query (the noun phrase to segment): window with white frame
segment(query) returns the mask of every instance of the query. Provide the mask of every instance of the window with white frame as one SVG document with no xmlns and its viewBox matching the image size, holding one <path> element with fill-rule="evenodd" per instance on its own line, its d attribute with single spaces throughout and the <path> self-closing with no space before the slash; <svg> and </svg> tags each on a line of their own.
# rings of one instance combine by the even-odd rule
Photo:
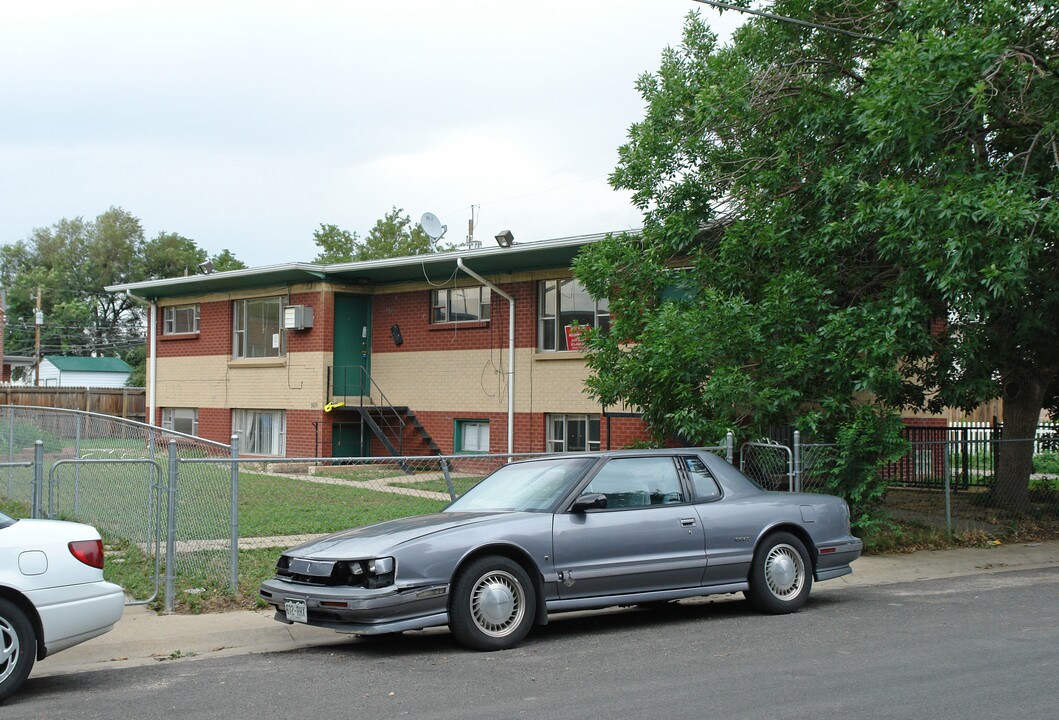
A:
<svg viewBox="0 0 1059 720">
<path fill-rule="evenodd" d="M 232 431 L 240 437 L 240 453 L 251 455 L 283 455 L 285 450 L 285 412 L 277 410 L 237 410 L 232 411 Z"/>
<path fill-rule="evenodd" d="M 454 448 L 455 452 L 469 453 L 473 452 L 488 453 L 490 448 L 489 441 L 490 429 L 488 420 L 455 420 Z"/>
<path fill-rule="evenodd" d="M 171 430 L 189 435 L 198 435 L 198 410 L 195 408 L 162 408 L 162 427 Z"/>
<path fill-rule="evenodd" d="M 577 337 L 580 327 L 598 328 L 605 331 L 610 327 L 609 303 L 608 299 L 594 300 L 575 279 L 562 279 L 541 281 L 538 288 L 538 351 L 563 351 L 580 349 Z"/>
<path fill-rule="evenodd" d="M 600 419 L 598 415 L 568 414 L 547 414 L 546 418 L 547 430 L 547 451 L 552 453 L 598 451 L 600 447 Z"/>
<path fill-rule="evenodd" d="M 285 337 L 282 328 L 284 297 L 268 297 L 237 300 L 233 302 L 233 358 L 258 358 L 281 357 L 285 352 Z"/>
<path fill-rule="evenodd" d="M 188 305 L 168 306 L 163 308 L 163 335 L 187 334 L 199 332 L 200 318 L 200 307 L 197 303 Z"/>
<path fill-rule="evenodd" d="M 491 295 L 490 288 L 482 286 L 473 286 L 469 287 L 447 288 L 431 291 L 431 323 L 443 323 L 477 321 L 482 321 L 490 319 Z"/>
</svg>

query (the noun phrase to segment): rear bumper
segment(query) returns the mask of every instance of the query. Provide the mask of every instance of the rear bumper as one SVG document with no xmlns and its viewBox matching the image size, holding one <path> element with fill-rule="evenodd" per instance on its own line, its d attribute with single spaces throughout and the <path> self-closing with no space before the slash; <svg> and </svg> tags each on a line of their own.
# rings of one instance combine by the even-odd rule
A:
<svg viewBox="0 0 1059 720">
<path fill-rule="evenodd" d="M 124 592 L 120 586 L 104 581 L 94 582 L 27 592 L 26 596 L 37 610 L 44 631 L 43 650 L 39 652 L 40 659 L 108 632 L 121 617 L 124 609 Z"/>
<path fill-rule="evenodd" d="M 814 576 L 817 581 L 822 581 L 836 578 L 852 573 L 851 563 L 862 555 L 863 545 L 861 539 L 851 537 L 843 542 L 825 544 L 818 547 L 818 554 Z"/>
</svg>

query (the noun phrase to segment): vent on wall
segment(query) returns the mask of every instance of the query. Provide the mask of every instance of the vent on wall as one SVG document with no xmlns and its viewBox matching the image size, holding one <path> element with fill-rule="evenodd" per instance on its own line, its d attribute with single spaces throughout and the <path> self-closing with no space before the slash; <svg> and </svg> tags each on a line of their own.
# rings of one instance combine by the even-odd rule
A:
<svg viewBox="0 0 1059 720">
<path fill-rule="evenodd" d="M 313 327 L 313 308 L 301 305 L 289 305 L 284 308 L 283 323 L 283 328 L 287 330 L 299 330 L 308 329 Z"/>
</svg>

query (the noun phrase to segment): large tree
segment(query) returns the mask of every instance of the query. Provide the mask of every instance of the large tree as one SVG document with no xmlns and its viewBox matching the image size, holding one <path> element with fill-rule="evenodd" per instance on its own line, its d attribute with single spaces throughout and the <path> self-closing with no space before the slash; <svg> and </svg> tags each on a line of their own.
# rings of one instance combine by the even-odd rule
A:
<svg viewBox="0 0 1059 720">
<path fill-rule="evenodd" d="M 314 242 L 320 250 L 313 262 L 324 263 L 338 263 L 382 259 L 431 253 L 448 247 L 436 247 L 419 223 L 414 224 L 404 210 L 395 206 L 377 221 L 369 232 L 363 237 L 332 224 L 322 224 L 314 233 Z"/>
<path fill-rule="evenodd" d="M 1059 389 L 1059 172 L 1059 6 L 1049 0 L 775 0 L 755 8 L 816 24 L 815 28 L 771 18 L 753 17 L 723 47 L 700 18 L 689 16 L 682 45 L 665 51 L 660 69 L 639 79 L 647 116 L 631 128 L 611 184 L 631 192 L 646 218 L 642 235 L 616 238 L 591 248 L 577 263 L 577 274 L 596 296 L 611 296 L 613 325 L 610 335 L 591 337 L 592 392 L 606 404 L 623 400 L 640 407 L 659 436 L 679 433 L 696 442 L 713 442 L 729 427 L 756 434 L 775 422 L 795 422 L 831 439 L 850 427 L 892 428 L 894 414 L 911 409 L 971 408 L 988 399 L 1004 398 L 1004 438 L 1031 438 L 1042 407 L 1055 407 Z M 1005 444 L 998 459 L 997 488 L 1006 503 L 1025 508 L 1032 444 Z"/>
<path fill-rule="evenodd" d="M 217 271 L 246 267 L 226 249 L 211 257 L 192 240 L 174 233 L 163 232 L 146 241 L 140 220 L 122 208 L 112 207 L 92 220 L 63 219 L 49 227 L 36 228 L 27 239 L 0 247 L 0 276 L 6 296 L 5 353 L 32 355 L 35 349 L 35 317 L 37 292 L 40 288 L 43 321 L 41 328 L 41 354 L 121 355 L 134 365 L 143 361 L 143 308 L 127 295 L 105 292 L 104 286 L 195 273 L 199 263 L 211 258 Z"/>
</svg>

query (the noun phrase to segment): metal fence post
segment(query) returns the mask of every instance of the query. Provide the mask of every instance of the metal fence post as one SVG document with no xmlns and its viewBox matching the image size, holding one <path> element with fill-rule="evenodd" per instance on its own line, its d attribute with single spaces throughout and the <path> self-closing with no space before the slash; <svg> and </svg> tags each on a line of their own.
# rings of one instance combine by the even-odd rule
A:
<svg viewBox="0 0 1059 720">
<path fill-rule="evenodd" d="M 734 433 L 730 430 L 726 436 L 726 452 L 727 460 L 729 463 L 734 465 L 735 454 L 734 443 Z"/>
<path fill-rule="evenodd" d="M 32 502 L 31 514 L 33 518 L 38 519 L 43 517 L 42 505 L 43 501 L 43 476 L 44 454 L 44 441 L 37 439 L 34 444 L 34 458 Z"/>
<path fill-rule="evenodd" d="M 80 463 L 74 465 L 74 517 L 79 519 L 80 515 L 79 509 L 80 491 Z M 81 459 L 81 426 L 82 416 L 78 414 L 74 416 L 75 424 L 75 458 Z"/>
<path fill-rule="evenodd" d="M 793 481 L 792 486 L 795 492 L 802 492 L 802 476 L 801 453 L 801 442 L 800 431 L 796 430 L 793 433 Z"/>
<path fill-rule="evenodd" d="M 15 422 L 14 409 L 9 406 L 8 409 L 9 434 L 8 461 L 9 465 L 8 470 L 8 487 L 7 498 L 13 498 L 13 478 L 14 470 L 13 466 L 14 458 L 14 436 Z"/>
<path fill-rule="evenodd" d="M 440 462 L 443 473 L 451 500 L 456 500 L 456 493 L 447 462 L 443 457 Z M 510 462 L 512 458 L 508 457 L 508 462 Z"/>
<path fill-rule="evenodd" d="M 168 443 L 168 493 L 167 526 L 164 611 L 173 612 L 175 601 L 175 590 L 174 581 L 176 518 L 178 482 L 178 474 L 177 445 L 176 440 L 171 439 Z"/>
<path fill-rule="evenodd" d="M 238 434 L 232 434 L 230 441 L 231 471 L 230 504 L 230 522 L 231 540 L 230 573 L 229 582 L 232 592 L 238 592 L 238 551 L 239 533 L 238 510 L 239 482 L 239 438 Z"/>
</svg>

